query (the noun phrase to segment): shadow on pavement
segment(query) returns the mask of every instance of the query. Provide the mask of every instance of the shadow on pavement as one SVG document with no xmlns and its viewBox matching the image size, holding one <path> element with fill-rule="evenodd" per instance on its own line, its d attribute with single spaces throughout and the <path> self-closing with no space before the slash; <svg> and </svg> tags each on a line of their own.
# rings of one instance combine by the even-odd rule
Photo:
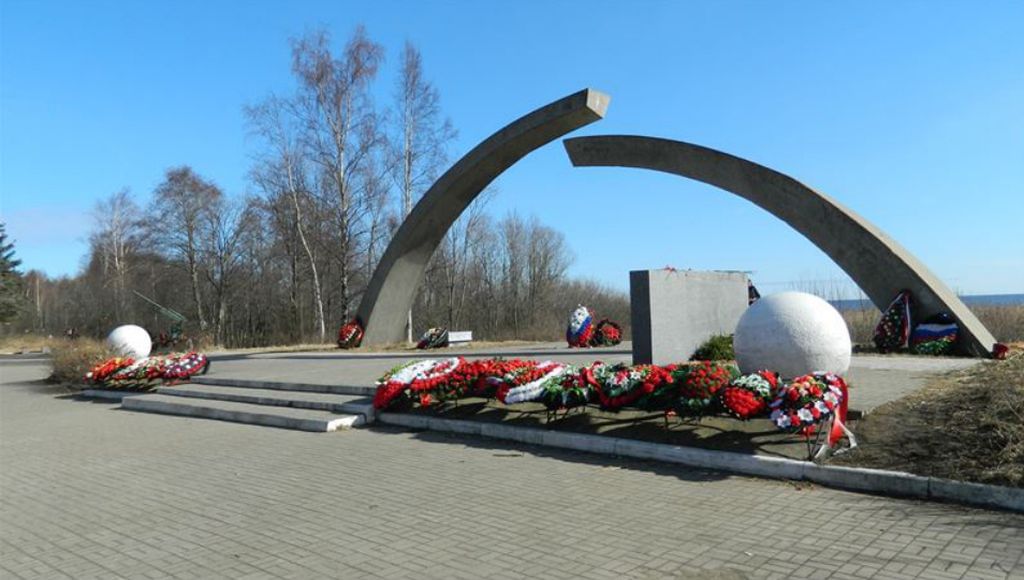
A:
<svg viewBox="0 0 1024 580">
<path fill-rule="evenodd" d="M 415 430 L 379 425 L 368 428 L 375 433 L 382 435 L 411 435 L 420 441 L 441 444 L 452 444 L 493 451 L 493 457 L 505 457 L 512 460 L 527 454 L 534 456 L 606 468 L 638 470 L 695 482 L 711 482 L 723 480 L 735 476 L 728 473 L 665 463 L 656 461 L 618 457 L 487 438 L 477 438 L 466 435 L 433 431 Z"/>
</svg>

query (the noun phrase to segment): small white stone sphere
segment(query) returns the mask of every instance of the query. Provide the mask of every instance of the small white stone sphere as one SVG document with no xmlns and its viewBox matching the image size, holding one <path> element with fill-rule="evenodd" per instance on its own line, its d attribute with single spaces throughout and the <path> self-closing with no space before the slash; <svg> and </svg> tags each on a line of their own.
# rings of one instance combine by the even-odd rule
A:
<svg viewBox="0 0 1024 580">
<path fill-rule="evenodd" d="M 134 325 L 123 325 L 114 329 L 108 336 L 106 340 L 109 347 L 123 356 L 128 356 L 137 359 L 147 358 L 150 353 L 152 346 L 152 341 L 148 332 L 140 326 Z"/>
<path fill-rule="evenodd" d="M 851 357 L 851 341 L 848 328 L 840 313 L 826 301 L 816 296 L 800 292 L 784 292 L 763 297 L 749 307 L 739 320 L 734 335 L 734 349 L 740 370 L 744 373 L 750 373 L 763 369 L 779 372 L 783 377 L 791 378 L 812 372 L 828 372 L 843 374 L 849 369 Z"/>
</svg>

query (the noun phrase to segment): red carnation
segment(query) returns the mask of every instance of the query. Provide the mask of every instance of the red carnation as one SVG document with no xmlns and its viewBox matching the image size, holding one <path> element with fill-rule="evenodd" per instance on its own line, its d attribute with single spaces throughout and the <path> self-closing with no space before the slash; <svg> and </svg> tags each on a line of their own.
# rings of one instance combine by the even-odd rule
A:
<svg viewBox="0 0 1024 580">
<path fill-rule="evenodd" d="M 722 399 L 725 407 L 737 417 L 743 420 L 749 419 L 765 412 L 767 406 L 763 400 L 752 392 L 746 389 L 734 387 L 728 387 L 724 390 Z"/>
</svg>

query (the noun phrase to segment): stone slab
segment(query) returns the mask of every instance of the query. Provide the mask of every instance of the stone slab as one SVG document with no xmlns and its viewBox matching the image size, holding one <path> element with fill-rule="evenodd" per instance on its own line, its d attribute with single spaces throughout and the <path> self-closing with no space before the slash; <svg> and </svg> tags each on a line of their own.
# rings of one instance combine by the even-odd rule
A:
<svg viewBox="0 0 1024 580">
<path fill-rule="evenodd" d="M 122 390 L 104 389 L 84 389 L 78 393 L 79 396 L 87 398 L 106 399 L 119 401 L 127 397 L 142 395 L 147 393 L 141 392 L 135 392 Z"/>
<path fill-rule="evenodd" d="M 748 303 L 747 277 L 744 273 L 727 272 L 682 271 L 663 269 L 630 272 L 631 326 L 634 364 L 669 364 L 687 360 L 702 343 L 714 335 L 732 334 L 739 319 L 746 310 Z"/>
<path fill-rule="evenodd" d="M 367 406 L 372 409 L 371 399 L 361 396 L 275 389 L 250 388 L 204 384 L 183 384 L 179 385 L 158 387 L 157 393 L 165 395 L 201 399 L 218 400 L 268 406 L 277 406 L 319 410 L 340 413 L 354 413 L 365 414 Z"/>
<path fill-rule="evenodd" d="M 302 392 L 342 395 L 363 396 L 372 395 L 375 391 L 374 386 L 342 385 L 323 383 L 299 383 L 286 380 L 272 380 L 238 379 L 222 377 L 214 377 L 198 376 L 192 378 L 192 383 L 217 387 L 229 387 Z"/>
<path fill-rule="evenodd" d="M 128 410 L 222 420 L 257 425 L 269 426 L 316 432 L 330 432 L 365 424 L 364 416 L 353 414 L 339 415 L 324 411 L 260 405 L 214 400 L 191 400 L 187 398 L 160 394 L 151 394 L 142 396 L 126 398 L 122 401 L 122 408 Z"/>
</svg>

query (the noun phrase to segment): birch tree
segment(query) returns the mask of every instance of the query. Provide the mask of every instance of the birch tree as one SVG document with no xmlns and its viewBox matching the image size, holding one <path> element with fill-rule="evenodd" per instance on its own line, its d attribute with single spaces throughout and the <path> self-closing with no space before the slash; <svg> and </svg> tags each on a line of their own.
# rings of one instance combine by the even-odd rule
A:
<svg viewBox="0 0 1024 580">
<path fill-rule="evenodd" d="M 324 187 L 333 194 L 340 248 L 338 283 L 342 318 L 348 318 L 352 308 L 350 276 L 354 245 L 353 220 L 354 198 L 361 193 L 355 179 L 358 171 L 383 143 L 383 134 L 378 130 L 379 120 L 373 109 L 368 88 L 376 76 L 383 57 L 383 48 L 368 38 L 362 26 L 356 29 L 339 58 L 331 53 L 329 35 L 324 31 L 312 32 L 292 42 L 292 70 L 300 84 L 298 100 L 305 123 L 305 136 L 313 162 L 319 165 Z"/>
<path fill-rule="evenodd" d="M 199 176 L 189 166 L 181 166 L 167 170 L 164 181 L 159 184 L 155 190 L 150 214 L 162 217 L 150 226 L 156 230 L 154 237 L 159 239 L 161 247 L 168 247 L 170 257 L 183 260 L 187 268 L 197 319 L 201 330 L 206 330 L 207 326 L 200 289 L 199 239 L 203 236 L 202 227 L 211 222 L 211 213 L 216 211 L 222 202 L 223 194 L 217 186 Z"/>
<path fill-rule="evenodd" d="M 296 129 L 296 120 L 294 104 L 282 99 L 272 97 L 261 105 L 247 108 L 246 113 L 251 127 L 264 141 L 269 151 L 261 156 L 251 175 L 258 187 L 271 198 L 285 196 L 291 211 L 291 224 L 307 259 L 311 277 L 316 332 L 322 344 L 326 339 L 326 328 L 322 288 L 316 260 L 303 215 L 303 209 L 310 194 L 306 166 L 306 155 Z"/>
<path fill-rule="evenodd" d="M 113 290 L 114 320 L 123 320 L 126 312 L 126 294 L 130 257 L 138 248 L 142 235 L 140 210 L 127 188 L 125 188 L 98 202 L 94 210 L 94 216 L 97 226 L 91 237 L 91 243 L 102 264 L 102 270 L 108 284 Z"/>
<path fill-rule="evenodd" d="M 456 133 L 449 119 L 443 116 L 438 91 L 424 76 L 421 54 L 413 44 L 406 41 L 401 59 L 401 71 L 397 86 L 396 103 L 399 136 L 394 141 L 398 146 L 396 169 L 401 195 L 403 217 L 407 217 L 412 210 L 414 203 L 432 183 L 446 160 L 446 145 L 455 138 Z M 413 316 L 411 308 L 406 319 L 407 341 L 412 342 Z"/>
</svg>

